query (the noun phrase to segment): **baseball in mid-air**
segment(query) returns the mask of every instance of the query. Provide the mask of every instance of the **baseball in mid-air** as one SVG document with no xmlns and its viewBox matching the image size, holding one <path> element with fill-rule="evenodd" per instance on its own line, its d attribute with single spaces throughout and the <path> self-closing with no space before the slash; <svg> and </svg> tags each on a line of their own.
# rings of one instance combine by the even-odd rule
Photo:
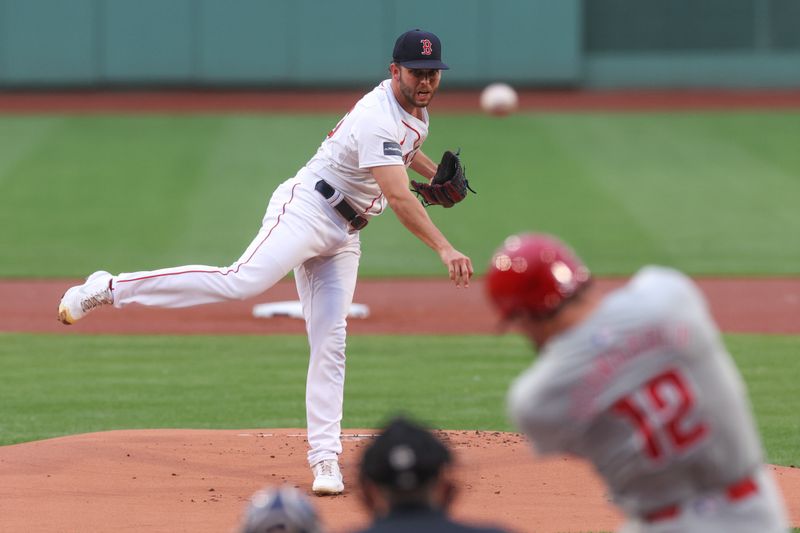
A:
<svg viewBox="0 0 800 533">
<path fill-rule="evenodd" d="M 500 116 L 509 114 L 517 108 L 518 102 L 518 96 L 515 90 L 507 83 L 493 83 L 484 88 L 480 97 L 480 105 L 484 111 L 491 114 Z"/>
</svg>

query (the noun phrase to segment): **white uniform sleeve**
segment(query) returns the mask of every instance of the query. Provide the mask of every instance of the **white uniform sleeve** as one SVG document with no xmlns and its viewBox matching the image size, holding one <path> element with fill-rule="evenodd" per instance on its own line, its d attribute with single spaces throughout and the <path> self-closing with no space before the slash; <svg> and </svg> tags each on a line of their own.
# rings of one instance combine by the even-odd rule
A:
<svg viewBox="0 0 800 533">
<path fill-rule="evenodd" d="M 358 166 L 363 169 L 381 166 L 404 165 L 398 127 L 386 116 L 372 116 L 366 115 L 354 125 L 353 132 L 358 149 Z"/>
</svg>

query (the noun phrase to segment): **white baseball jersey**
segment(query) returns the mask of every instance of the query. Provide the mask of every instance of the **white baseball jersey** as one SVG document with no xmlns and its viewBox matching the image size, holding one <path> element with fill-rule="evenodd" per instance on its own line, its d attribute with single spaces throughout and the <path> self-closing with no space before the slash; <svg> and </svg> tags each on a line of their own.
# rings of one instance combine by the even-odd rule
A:
<svg viewBox="0 0 800 533">
<path fill-rule="evenodd" d="M 424 121 L 419 119 L 406 112 L 397 102 L 391 88 L 390 80 L 385 80 L 359 100 L 349 113 L 331 130 L 313 158 L 307 163 L 306 168 L 344 194 L 359 213 L 368 216 L 379 214 L 385 209 L 386 201 L 370 172 L 368 168 L 403 164 L 408 167 L 428 134 L 428 112 L 423 108 Z"/>
<path fill-rule="evenodd" d="M 369 170 L 370 166 L 409 165 L 428 133 L 428 115 L 425 111 L 421 121 L 403 110 L 393 95 L 390 80 L 386 80 L 361 99 L 327 136 L 312 159 L 297 174 L 280 185 L 272 195 L 259 232 L 239 259 L 228 267 L 191 265 L 116 275 L 112 282 L 115 307 L 123 307 L 132 303 L 163 307 L 182 307 L 256 296 L 269 288 L 293 270 L 306 322 L 311 353 L 306 388 L 306 401 L 310 464 L 337 457 L 342 451 L 340 436 L 345 374 L 346 319 L 355 288 L 360 255 L 360 236 L 314 187 L 321 178 L 343 194 L 360 215 L 370 217 L 383 212 L 386 202 Z"/>
<path fill-rule="evenodd" d="M 753 478 L 760 488 L 740 502 L 764 501 L 760 511 L 747 510 L 756 523 L 734 519 L 739 525 L 728 523 L 736 511 L 729 509 L 713 518 L 695 517 L 693 507 L 675 515 L 673 530 L 659 522 L 658 531 L 710 532 L 785 531 L 780 503 L 772 481 L 762 471 L 762 452 L 743 381 L 725 347 L 699 290 L 686 276 L 666 267 L 645 267 L 625 286 L 609 294 L 586 320 L 549 340 L 534 364 L 514 382 L 508 397 L 511 416 L 541 453 L 567 452 L 588 459 L 607 483 L 615 501 L 633 520 L 716 493 L 725 504 L 735 508 L 736 501 L 725 499 L 725 491 L 742 480 Z M 646 520 L 634 531 L 648 531 Z"/>
</svg>

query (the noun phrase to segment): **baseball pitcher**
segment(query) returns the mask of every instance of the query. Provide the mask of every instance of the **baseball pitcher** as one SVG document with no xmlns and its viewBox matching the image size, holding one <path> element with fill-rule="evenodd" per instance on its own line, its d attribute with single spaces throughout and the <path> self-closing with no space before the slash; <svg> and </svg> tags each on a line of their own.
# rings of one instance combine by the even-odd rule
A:
<svg viewBox="0 0 800 533">
<path fill-rule="evenodd" d="M 465 198 L 467 184 L 459 159 L 447 156 L 439 166 L 420 150 L 430 128 L 427 107 L 439 87 L 441 71 L 449 67 L 441 61 L 441 42 L 435 34 L 415 29 L 401 35 L 395 43 L 389 77 L 367 94 L 330 130 L 317 152 L 297 174 L 280 185 L 272 195 L 258 233 L 239 259 L 228 267 L 194 265 L 113 275 L 104 271 L 95 272 L 81 285 L 68 289 L 59 304 L 58 317 L 64 324 L 72 324 L 100 306 L 124 307 L 131 304 L 175 308 L 257 296 L 293 270 L 307 328 L 311 351 L 306 390 L 309 460 L 314 477 L 312 488 L 316 494 L 339 494 L 345 489 L 338 461 L 342 448 L 340 439 L 345 371 L 346 316 L 354 293 L 361 250 L 359 232 L 388 205 L 406 228 L 438 254 L 457 287 L 468 286 L 473 270 L 470 258 L 456 250 L 437 228 L 411 190 L 407 171 L 409 167 L 427 180 L 416 188 L 428 202 L 449 207 Z"/>
</svg>

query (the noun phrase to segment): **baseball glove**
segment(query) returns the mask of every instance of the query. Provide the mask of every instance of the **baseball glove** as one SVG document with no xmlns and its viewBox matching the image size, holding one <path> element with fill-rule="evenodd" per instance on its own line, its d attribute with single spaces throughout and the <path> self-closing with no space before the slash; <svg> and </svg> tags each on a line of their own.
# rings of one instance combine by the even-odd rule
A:
<svg viewBox="0 0 800 533">
<path fill-rule="evenodd" d="M 430 183 L 422 183 L 411 180 L 411 187 L 426 207 L 430 205 L 440 205 L 446 208 L 451 207 L 465 198 L 468 190 L 475 193 L 469 186 L 464 169 L 459 158 L 460 150 L 455 153 L 449 150 L 444 152 L 436 173 Z"/>
</svg>

